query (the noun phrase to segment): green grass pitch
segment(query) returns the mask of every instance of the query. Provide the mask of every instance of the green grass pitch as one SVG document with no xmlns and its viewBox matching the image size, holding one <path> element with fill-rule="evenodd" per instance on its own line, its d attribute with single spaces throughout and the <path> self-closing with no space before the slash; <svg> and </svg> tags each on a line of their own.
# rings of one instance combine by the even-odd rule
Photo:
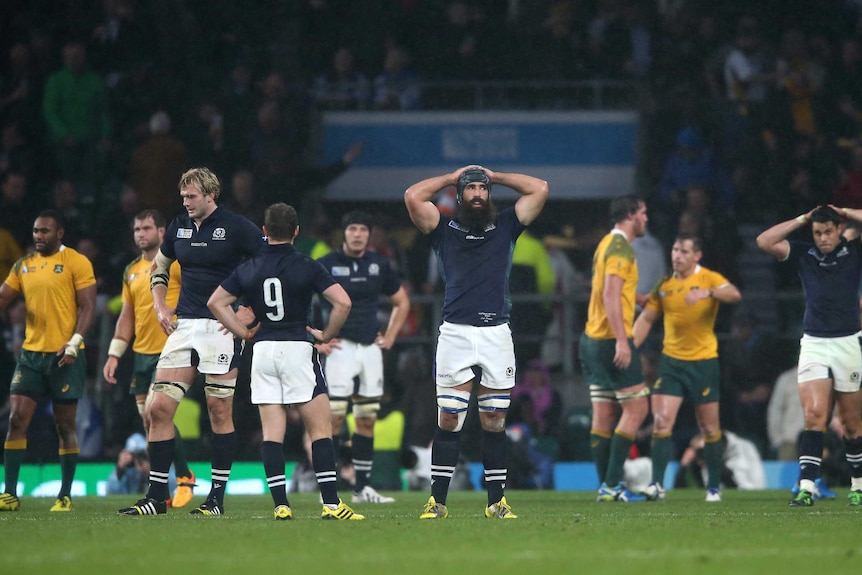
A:
<svg viewBox="0 0 862 575">
<path fill-rule="evenodd" d="M 187 509 L 171 510 L 164 517 L 119 517 L 115 511 L 134 502 L 134 497 L 84 497 L 76 499 L 72 513 L 49 513 L 52 498 L 23 498 L 21 511 L 0 513 L 3 574 L 204 574 L 263 575 L 269 573 L 317 574 L 321 573 L 437 575 L 448 573 L 475 575 L 578 573 L 588 575 L 615 574 L 738 574 L 859 573 L 862 567 L 862 508 L 848 506 L 844 489 L 837 500 L 816 502 L 812 508 L 788 508 L 788 491 L 723 492 L 724 502 L 707 505 L 702 490 L 673 490 L 664 503 L 595 503 L 593 492 L 511 491 L 506 495 L 519 519 L 508 521 L 484 519 L 484 492 L 453 492 L 448 499 L 450 514 L 447 520 L 419 521 L 428 493 L 395 493 L 396 503 L 352 505 L 367 521 L 336 522 L 320 520 L 320 505 L 316 494 L 291 495 L 293 521 L 274 522 L 270 496 L 229 496 L 224 517 L 190 516 Z"/>
</svg>

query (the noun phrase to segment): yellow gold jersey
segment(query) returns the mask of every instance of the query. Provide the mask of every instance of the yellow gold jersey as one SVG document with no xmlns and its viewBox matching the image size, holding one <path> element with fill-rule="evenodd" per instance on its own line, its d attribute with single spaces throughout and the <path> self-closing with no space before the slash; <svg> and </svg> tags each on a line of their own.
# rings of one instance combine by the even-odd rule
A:
<svg viewBox="0 0 862 575">
<path fill-rule="evenodd" d="M 615 337 L 608 320 L 603 300 L 603 294 L 607 274 L 621 277 L 624 281 L 622 296 L 622 313 L 627 336 L 631 337 L 634 317 L 636 289 L 638 281 L 638 271 L 634 251 L 623 232 L 615 230 L 604 236 L 595 252 L 592 267 L 592 285 L 588 311 L 588 319 L 585 329 L 585 334 L 594 339 L 611 339 Z"/>
<path fill-rule="evenodd" d="M 141 255 L 128 265 L 124 271 L 123 282 L 122 302 L 132 306 L 134 310 L 135 322 L 134 330 L 135 338 L 132 348 L 135 353 L 152 355 L 161 353 L 163 347 L 167 337 L 159 325 L 154 309 L 150 285 L 152 262 L 147 260 Z M 170 279 L 166 296 L 166 303 L 168 307 L 175 308 L 178 300 L 181 283 L 181 275 L 179 263 L 175 260 L 172 264 L 170 270 Z"/>
<path fill-rule="evenodd" d="M 74 333 L 78 318 L 77 291 L 96 284 L 92 263 L 83 255 L 69 247 L 61 246 L 59 252 L 46 257 L 34 252 L 23 257 L 15 263 L 6 280 L 9 286 L 25 296 L 27 313 L 24 350 L 43 353 L 56 352 L 63 348 Z"/>
<path fill-rule="evenodd" d="M 697 265 L 693 274 L 684 280 L 672 275 L 662 280 L 653 290 L 645 307 L 664 314 L 664 330 L 663 353 L 675 359 L 689 361 L 710 359 L 718 357 L 718 345 L 714 330 L 714 326 L 720 302 L 712 298 L 701 299 L 692 305 L 685 304 L 685 296 L 689 291 L 697 289 L 714 289 L 729 283 L 723 275 Z"/>
</svg>

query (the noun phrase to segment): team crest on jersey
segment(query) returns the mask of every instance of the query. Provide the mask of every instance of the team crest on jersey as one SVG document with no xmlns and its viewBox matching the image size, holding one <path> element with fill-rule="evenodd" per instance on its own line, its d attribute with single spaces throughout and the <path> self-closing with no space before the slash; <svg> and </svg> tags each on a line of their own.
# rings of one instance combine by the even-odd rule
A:
<svg viewBox="0 0 862 575">
<path fill-rule="evenodd" d="M 194 230 L 186 228 L 178 228 L 176 236 L 179 239 L 190 239 Z"/>
<path fill-rule="evenodd" d="M 53 271 L 58 274 L 61 273 L 63 273 L 64 267 L 64 265 L 62 264 L 55 264 Z"/>
<path fill-rule="evenodd" d="M 224 228 L 221 227 L 217 228 L 213 231 L 212 239 L 215 240 L 225 240 L 226 238 L 226 231 Z"/>
<path fill-rule="evenodd" d="M 376 276 L 380 275 L 380 269 L 378 264 L 374 263 L 373 263 L 369 265 L 368 271 L 369 275 Z"/>
<path fill-rule="evenodd" d="M 345 277 L 350 275 L 350 270 L 349 266 L 333 266 L 331 269 L 331 275 L 335 277 Z"/>
</svg>

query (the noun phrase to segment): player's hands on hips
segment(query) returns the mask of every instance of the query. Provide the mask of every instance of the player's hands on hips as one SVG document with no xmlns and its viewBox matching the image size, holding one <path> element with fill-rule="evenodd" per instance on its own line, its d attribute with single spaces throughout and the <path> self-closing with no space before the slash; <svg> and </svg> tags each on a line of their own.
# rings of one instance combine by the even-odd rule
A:
<svg viewBox="0 0 862 575">
<path fill-rule="evenodd" d="M 325 343 L 316 343 L 315 346 L 320 354 L 327 356 L 331 354 L 334 349 L 341 349 L 340 340 L 339 338 L 332 338 L 329 342 Z"/>
<path fill-rule="evenodd" d="M 387 350 L 391 349 L 394 344 L 395 337 L 388 339 L 382 334 L 378 333 L 376 340 L 375 338 L 375 343 L 379 348 L 383 350 Z"/>
</svg>

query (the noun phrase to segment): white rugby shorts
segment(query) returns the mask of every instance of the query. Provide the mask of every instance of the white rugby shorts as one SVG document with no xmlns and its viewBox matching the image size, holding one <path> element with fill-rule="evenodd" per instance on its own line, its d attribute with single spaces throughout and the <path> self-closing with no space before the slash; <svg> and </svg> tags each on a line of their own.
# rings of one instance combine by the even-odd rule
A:
<svg viewBox="0 0 862 575">
<path fill-rule="evenodd" d="M 359 382 L 358 395 L 363 397 L 372 398 L 382 397 L 384 391 L 383 374 L 383 361 L 381 349 L 374 344 L 366 345 L 347 340 L 340 340 L 341 349 L 334 349 L 325 359 L 325 369 L 327 385 L 331 397 L 341 398 L 350 397 L 354 394 L 354 378 L 358 376 Z"/>
<path fill-rule="evenodd" d="M 854 392 L 859 390 L 862 377 L 862 345 L 859 340 L 862 336 L 862 332 L 853 335 L 831 338 L 827 338 L 805 335 L 801 338 L 797 377 L 799 383 L 820 379 L 833 379 L 833 389 L 840 392 Z"/>
<path fill-rule="evenodd" d="M 491 389 L 511 389 L 515 383 L 515 356 L 511 330 L 509 324 L 481 327 L 443 322 L 439 329 L 435 362 L 436 384 L 442 387 L 453 387 L 466 383 L 475 377 L 472 367 L 477 366 L 482 369 L 481 385 Z"/>
<path fill-rule="evenodd" d="M 172 368 L 197 367 L 198 371 L 203 374 L 223 375 L 229 372 L 233 360 L 235 348 L 234 335 L 219 331 L 220 324 L 216 319 L 200 318 L 184 318 L 178 319 L 176 329 L 168 337 L 157 364 L 157 368 Z M 196 366 L 193 361 L 193 351 L 198 357 L 198 362 Z"/>
<path fill-rule="evenodd" d="M 325 389 L 325 381 L 320 363 L 313 363 L 313 347 L 310 342 L 294 341 L 259 341 L 254 344 L 251 371 L 251 403 L 256 404 L 280 404 L 285 405 L 306 403 L 313 398 L 315 388 L 319 385 Z"/>
</svg>

